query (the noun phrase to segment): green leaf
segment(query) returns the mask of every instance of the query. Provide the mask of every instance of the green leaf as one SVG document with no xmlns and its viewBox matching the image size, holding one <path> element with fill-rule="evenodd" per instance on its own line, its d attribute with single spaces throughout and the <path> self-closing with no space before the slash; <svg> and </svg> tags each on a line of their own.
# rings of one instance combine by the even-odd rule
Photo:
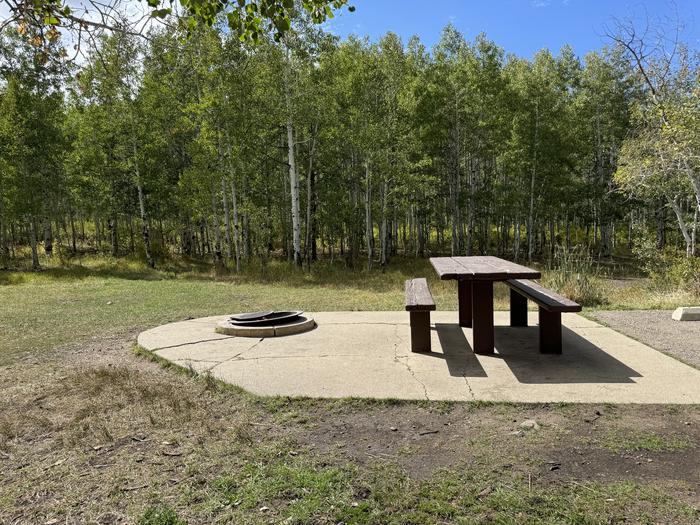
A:
<svg viewBox="0 0 700 525">
<path fill-rule="evenodd" d="M 288 31 L 291 27 L 291 22 L 289 18 L 288 17 L 284 17 L 279 20 L 276 25 L 277 29 L 281 31 L 282 32 Z"/>
<path fill-rule="evenodd" d="M 158 9 L 154 10 L 151 14 L 152 17 L 157 18 L 164 18 L 169 15 L 171 14 L 172 10 L 169 8 L 161 8 L 163 9 Z"/>
</svg>

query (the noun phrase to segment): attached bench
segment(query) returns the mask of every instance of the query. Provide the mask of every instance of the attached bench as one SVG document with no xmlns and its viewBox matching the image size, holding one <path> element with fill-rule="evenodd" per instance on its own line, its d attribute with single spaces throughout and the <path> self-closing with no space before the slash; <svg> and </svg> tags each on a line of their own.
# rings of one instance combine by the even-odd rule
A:
<svg viewBox="0 0 700 525">
<path fill-rule="evenodd" d="M 562 350 L 562 335 L 561 312 L 580 312 L 583 308 L 573 301 L 545 288 L 533 280 L 513 279 L 505 282 L 510 288 L 510 325 L 514 327 L 524 327 L 528 325 L 527 314 L 527 299 L 531 300 L 539 305 L 539 338 L 540 352 L 560 354 Z"/>
<path fill-rule="evenodd" d="M 411 348 L 413 352 L 431 352 L 430 320 L 430 311 L 437 309 L 425 278 L 417 278 L 405 281 L 405 309 L 410 313 L 411 343 Z"/>
</svg>

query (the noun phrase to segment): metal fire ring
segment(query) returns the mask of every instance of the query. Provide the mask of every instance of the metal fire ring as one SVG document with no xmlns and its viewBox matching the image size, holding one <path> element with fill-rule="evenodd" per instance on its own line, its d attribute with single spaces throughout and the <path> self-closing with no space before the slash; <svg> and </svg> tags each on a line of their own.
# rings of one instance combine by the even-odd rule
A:
<svg viewBox="0 0 700 525">
<path fill-rule="evenodd" d="M 254 337 L 258 338 L 283 336 L 301 333 L 315 328 L 316 324 L 313 318 L 301 315 L 303 311 L 265 311 L 232 315 L 228 319 L 217 324 L 215 331 L 220 334 L 243 337 Z"/>
</svg>

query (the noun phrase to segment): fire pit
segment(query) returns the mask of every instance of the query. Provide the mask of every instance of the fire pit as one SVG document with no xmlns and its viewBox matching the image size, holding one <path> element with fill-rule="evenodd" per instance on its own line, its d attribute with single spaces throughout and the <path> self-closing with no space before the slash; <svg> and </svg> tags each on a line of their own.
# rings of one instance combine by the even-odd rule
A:
<svg viewBox="0 0 700 525">
<path fill-rule="evenodd" d="M 263 311 L 248 313 L 236 314 L 217 324 L 215 331 L 221 334 L 243 337 L 253 337 L 257 338 L 274 337 L 296 334 L 312 330 L 316 325 L 314 319 L 309 316 L 304 316 L 302 311 Z"/>
</svg>

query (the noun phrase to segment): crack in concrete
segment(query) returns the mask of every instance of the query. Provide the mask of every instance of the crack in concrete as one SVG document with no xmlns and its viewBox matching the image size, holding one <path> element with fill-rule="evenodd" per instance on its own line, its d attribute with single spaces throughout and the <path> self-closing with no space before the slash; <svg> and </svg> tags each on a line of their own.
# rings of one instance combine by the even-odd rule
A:
<svg viewBox="0 0 700 525">
<path fill-rule="evenodd" d="M 402 340 L 402 339 L 398 333 L 399 324 L 394 324 L 395 327 L 394 334 L 397 341 L 394 345 L 394 360 L 395 362 L 403 365 L 407 370 L 413 379 L 422 387 L 424 396 L 426 401 L 430 401 L 426 385 L 417 377 L 414 370 L 410 366 L 407 361 L 408 356 L 404 356 L 400 358 L 398 355 L 398 347 Z"/>
<path fill-rule="evenodd" d="M 353 325 L 378 325 L 395 326 L 408 325 L 409 323 L 408 321 L 395 323 L 393 322 L 378 322 L 369 321 L 365 322 L 322 322 L 322 326 L 336 325 L 334 326 Z"/>
<path fill-rule="evenodd" d="M 281 355 L 277 356 L 240 357 L 240 355 L 246 351 L 244 351 L 224 361 L 219 362 L 218 364 L 222 364 L 231 360 L 242 361 L 272 360 L 283 359 L 296 359 L 311 358 L 316 359 L 329 358 L 358 357 L 356 354 L 333 354 L 311 355 L 291 355 L 285 356 Z M 365 358 L 367 357 L 361 356 L 359 356 Z"/>
<path fill-rule="evenodd" d="M 231 361 L 233 360 L 237 360 L 237 358 L 244 352 L 239 352 L 239 353 L 223 361 L 219 362 L 218 362 L 212 366 L 204 370 L 203 373 L 211 373 L 212 370 L 218 366 Z"/>
<path fill-rule="evenodd" d="M 230 361 L 235 360 L 245 352 L 253 349 L 265 340 L 262 338 L 248 348 L 225 360 L 217 363 L 211 367 L 205 370 L 205 373 L 210 373 L 214 368 Z"/>
<path fill-rule="evenodd" d="M 201 359 L 185 358 L 183 359 L 172 359 L 172 361 L 178 363 L 182 362 L 183 363 L 187 362 L 198 363 L 220 363 L 224 361 L 218 361 L 215 359 Z M 164 359 L 168 359 L 168 358 L 161 356 L 158 357 L 163 357 Z"/>
<path fill-rule="evenodd" d="M 472 401 L 476 399 L 476 397 L 472 389 L 467 376 L 466 375 L 462 377 L 464 378 L 467 389 L 468 392 L 471 397 Z"/>
<path fill-rule="evenodd" d="M 153 352 L 157 352 L 163 350 L 175 348 L 203 343 L 212 342 L 234 338 L 233 336 L 227 336 L 222 334 L 222 336 L 217 338 L 207 339 L 184 343 L 151 349 L 149 351 Z"/>
</svg>

